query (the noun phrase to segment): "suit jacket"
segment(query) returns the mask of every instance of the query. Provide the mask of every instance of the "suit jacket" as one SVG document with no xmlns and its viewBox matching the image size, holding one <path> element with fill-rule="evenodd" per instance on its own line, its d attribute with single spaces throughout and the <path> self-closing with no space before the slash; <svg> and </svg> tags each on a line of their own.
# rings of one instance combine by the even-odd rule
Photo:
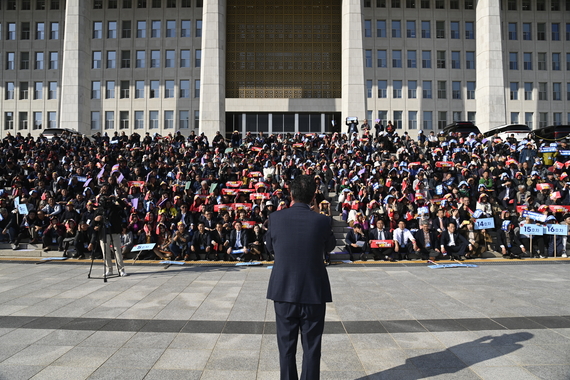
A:
<svg viewBox="0 0 570 380">
<path fill-rule="evenodd" d="M 210 246 L 211 241 L 209 237 L 209 233 L 205 231 L 202 235 L 200 232 L 196 231 L 193 236 L 192 241 L 192 246 L 194 246 L 194 248 L 200 249 L 200 247 L 204 247 L 204 249 L 209 246 Z"/>
<path fill-rule="evenodd" d="M 226 240 L 229 240 L 229 237 L 227 233 L 223 231 L 221 232 L 221 236 L 219 232 L 216 230 L 213 231 L 209 233 L 209 234 L 211 241 L 213 241 L 219 245 L 223 245 Z"/>
<path fill-rule="evenodd" d="M 243 229 L 240 232 L 240 237 L 241 247 L 246 249 L 249 242 L 249 234 L 247 230 Z M 232 248 L 234 248 L 236 244 L 237 236 L 237 230 L 232 230 L 230 233 L 229 241 L 231 249 Z"/>
<path fill-rule="evenodd" d="M 295 203 L 289 208 L 271 213 L 269 217 L 268 230 L 265 236 L 267 251 L 274 253 L 275 259 L 268 287 L 267 298 L 275 301 L 296 303 L 319 304 L 332 301 L 330 284 L 324 261 L 324 255 L 333 250 L 336 245 L 336 240 L 332 229 L 331 218 L 311 211 L 309 205 L 302 203 Z"/>
<path fill-rule="evenodd" d="M 440 224 L 439 218 L 438 217 L 434 217 L 431 222 L 432 223 L 431 228 L 437 231 L 437 229 L 441 229 Z M 444 230 L 446 230 L 449 223 L 449 219 L 446 217 L 441 218 L 443 219 Z"/>
<path fill-rule="evenodd" d="M 366 242 L 368 240 L 365 232 L 364 232 L 359 236 L 353 231 L 355 230 L 349 230 L 346 235 L 345 239 L 345 243 L 348 245 L 356 243 L 358 241 L 362 241 Z"/>
<path fill-rule="evenodd" d="M 416 240 L 416 244 L 421 251 L 422 249 L 422 251 L 426 249 L 426 243 L 423 229 L 419 229 L 415 234 L 414 236 Z M 430 239 L 430 248 L 433 249 L 438 249 L 440 248 L 440 244 L 436 230 L 432 229 L 430 229 L 428 233 L 429 233 Z"/>
<path fill-rule="evenodd" d="M 519 246 L 522 245 L 522 244 L 517 233 L 513 230 L 506 232 L 504 230 L 500 229 L 498 232 L 497 236 L 498 240 L 498 244 L 497 248 L 500 253 L 500 246 L 502 245 L 506 247 L 504 248 L 508 248 L 506 235 L 507 233 L 510 235 L 511 243 L 511 247 L 515 246 Z"/>
<path fill-rule="evenodd" d="M 381 240 L 379 239 L 378 238 L 378 229 L 376 228 L 374 228 L 370 230 L 368 234 L 368 240 Z M 388 229 L 384 228 L 383 230 L 384 234 L 384 240 L 393 240 L 393 235 Z"/>
<path fill-rule="evenodd" d="M 443 231 L 440 237 L 440 246 L 442 245 L 446 248 L 446 250 L 449 245 L 450 241 L 450 234 L 448 230 L 446 229 L 447 230 Z M 463 244 L 467 245 L 468 243 L 466 239 L 456 230 L 453 235 L 454 235 L 454 241 L 456 246 Z"/>
</svg>

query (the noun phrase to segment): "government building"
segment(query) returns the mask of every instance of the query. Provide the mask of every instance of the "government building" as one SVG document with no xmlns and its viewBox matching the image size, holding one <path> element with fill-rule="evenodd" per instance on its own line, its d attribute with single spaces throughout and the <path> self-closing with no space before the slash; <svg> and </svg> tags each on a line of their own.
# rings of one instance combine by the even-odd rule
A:
<svg viewBox="0 0 570 380">
<path fill-rule="evenodd" d="M 385 125 L 390 119 L 398 129 L 413 136 L 420 130 L 436 132 L 454 121 L 472 121 L 483 131 L 508 123 L 527 124 L 530 128 L 570 123 L 570 0 L 124 0 L 0 0 L 0 137 L 17 133 L 38 135 L 47 128 L 71 128 L 85 134 L 125 132 L 170 134 L 180 130 L 186 136 L 192 131 L 213 136 L 214 132 L 315 133 L 346 131 L 345 118 L 368 119 L 373 126 L 377 118 Z"/>
</svg>

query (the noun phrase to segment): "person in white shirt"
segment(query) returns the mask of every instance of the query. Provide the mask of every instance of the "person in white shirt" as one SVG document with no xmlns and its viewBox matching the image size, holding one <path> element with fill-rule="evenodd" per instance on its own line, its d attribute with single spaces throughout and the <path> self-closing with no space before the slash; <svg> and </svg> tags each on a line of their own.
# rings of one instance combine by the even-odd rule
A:
<svg viewBox="0 0 570 380">
<path fill-rule="evenodd" d="M 393 238 L 395 242 L 395 247 L 393 251 L 400 255 L 400 259 L 409 259 L 408 255 L 418 250 L 415 239 L 411 232 L 405 227 L 405 221 L 400 220 L 398 224 L 398 228 L 394 230 L 393 234 Z"/>
<path fill-rule="evenodd" d="M 450 223 L 445 231 L 441 234 L 440 243 L 442 252 L 444 256 L 447 255 L 454 260 L 463 261 L 466 251 L 468 244 L 467 240 L 460 234 L 456 230 L 456 226 L 454 223 Z"/>
</svg>

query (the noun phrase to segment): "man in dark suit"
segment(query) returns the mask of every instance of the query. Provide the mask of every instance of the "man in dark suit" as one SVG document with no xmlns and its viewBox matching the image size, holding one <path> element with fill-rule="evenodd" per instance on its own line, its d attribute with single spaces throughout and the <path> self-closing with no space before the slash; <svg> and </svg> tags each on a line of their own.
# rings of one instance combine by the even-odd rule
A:
<svg viewBox="0 0 570 380">
<path fill-rule="evenodd" d="M 393 240 L 392 234 L 389 230 L 385 228 L 383 219 L 378 219 L 375 224 L 376 228 L 371 229 L 368 235 L 369 241 L 376 240 Z M 394 251 L 392 247 L 386 247 L 384 248 L 371 248 L 371 252 L 373 255 L 374 260 L 378 260 L 382 259 L 391 261 L 391 262 L 395 261 L 394 255 Z"/>
<path fill-rule="evenodd" d="M 468 243 L 466 239 L 460 234 L 456 230 L 456 226 L 454 223 L 450 223 L 445 231 L 442 232 L 440 240 L 440 247 L 443 255 L 447 255 L 451 258 L 462 262 L 465 255 Z"/>
<path fill-rule="evenodd" d="M 425 220 L 426 221 L 422 221 L 420 230 L 416 231 L 415 235 L 416 243 L 418 250 L 418 254 L 424 259 L 428 259 L 434 261 L 438 259 L 441 254 L 438 237 L 436 231 L 430 228 L 429 221 Z"/>
<path fill-rule="evenodd" d="M 437 212 L 437 216 L 433 219 L 432 220 L 432 228 L 438 232 L 438 234 L 440 234 L 446 230 L 449 223 L 449 219 L 448 218 L 444 216 L 445 212 L 441 207 Z"/>
<path fill-rule="evenodd" d="M 359 253 L 361 260 L 366 261 L 367 239 L 360 224 L 354 223 L 352 229 L 348 231 L 345 238 L 346 248 L 349 254 L 350 260 L 354 262 L 354 254 Z"/>
<path fill-rule="evenodd" d="M 296 176 L 289 186 L 293 200 L 290 208 L 272 213 L 269 217 L 269 225 L 265 240 L 268 252 L 273 252 L 275 260 L 268 287 L 267 298 L 273 300 L 276 316 L 277 338 L 280 358 L 281 380 L 297 380 L 296 351 L 299 329 L 302 335 L 303 359 L 301 380 L 318 380 L 320 376 L 321 343 L 327 302 L 332 302 L 331 289 L 323 257 L 335 248 L 336 242 L 333 232 L 330 218 L 312 211 L 309 205 L 313 200 L 316 190 L 314 179 L 305 175 Z"/>
<path fill-rule="evenodd" d="M 214 261 L 220 260 L 224 260 L 226 255 L 226 251 L 229 246 L 229 237 L 225 231 L 224 231 L 222 222 L 218 221 L 216 224 L 216 227 L 214 231 L 210 233 L 211 244 L 212 246 L 212 251 L 214 255 Z"/>
<path fill-rule="evenodd" d="M 229 243 L 229 248 L 226 250 L 230 260 L 240 260 L 245 254 L 249 252 L 248 246 L 249 240 L 248 231 L 243 229 L 242 224 L 239 220 L 234 223 L 234 229 L 230 232 Z"/>
<path fill-rule="evenodd" d="M 198 230 L 193 236 L 190 248 L 191 248 L 191 252 L 195 255 L 195 260 L 197 261 L 201 259 L 201 255 L 203 255 L 203 260 L 208 259 L 208 256 L 211 249 L 210 244 L 209 234 L 205 231 L 204 224 L 200 222 L 198 225 Z M 188 260 L 189 256 L 190 255 L 186 255 L 184 260 Z"/>
</svg>

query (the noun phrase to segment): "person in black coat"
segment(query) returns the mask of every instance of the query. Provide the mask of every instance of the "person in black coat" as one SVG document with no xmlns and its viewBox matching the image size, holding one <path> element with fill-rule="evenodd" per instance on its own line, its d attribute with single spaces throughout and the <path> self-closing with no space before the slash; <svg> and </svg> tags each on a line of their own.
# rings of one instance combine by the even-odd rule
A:
<svg viewBox="0 0 570 380">
<path fill-rule="evenodd" d="M 417 253 L 422 257 L 422 259 L 434 261 L 441 257 L 441 252 L 437 232 L 430 228 L 430 222 L 426 220 L 421 222 L 421 228 L 415 234 L 416 244 L 418 249 Z"/>
<path fill-rule="evenodd" d="M 392 234 L 389 230 L 385 228 L 383 219 L 378 219 L 375 224 L 377 227 L 370 230 L 368 236 L 369 244 L 371 245 L 370 241 L 375 240 L 393 240 Z M 382 259 L 387 260 L 392 262 L 396 261 L 394 256 L 394 251 L 393 247 L 385 247 L 383 248 L 371 248 L 371 252 L 373 256 L 374 260 L 378 260 Z"/>
<path fill-rule="evenodd" d="M 354 223 L 352 230 L 348 231 L 345 238 L 346 248 L 349 254 L 351 262 L 354 261 L 354 254 L 360 254 L 360 259 L 366 261 L 367 239 L 366 235 L 363 231 L 362 226 L 358 223 Z"/>
<path fill-rule="evenodd" d="M 451 258 L 460 261 L 462 261 L 465 255 L 468 243 L 466 239 L 462 235 L 457 232 L 456 227 L 454 223 L 450 223 L 445 231 L 442 232 L 440 239 L 440 247 L 443 255 L 447 255 Z"/>
<path fill-rule="evenodd" d="M 223 228 L 223 224 L 220 220 L 216 223 L 216 227 L 214 231 L 210 233 L 210 237 L 211 241 L 212 251 L 214 255 L 214 260 L 224 260 L 226 255 L 226 251 L 229 246 L 229 237 Z"/>
<path fill-rule="evenodd" d="M 518 235 L 514 230 L 514 225 L 511 221 L 507 220 L 503 222 L 501 229 L 498 233 L 498 240 L 499 252 L 501 252 L 504 258 L 512 258 L 521 259 L 522 253 L 527 252 Z"/>
<path fill-rule="evenodd" d="M 437 212 L 437 217 L 433 218 L 431 224 L 432 228 L 438 232 L 438 234 L 440 234 L 446 230 L 449 223 L 449 219 L 448 218 L 444 216 L 445 212 L 443 208 L 439 208 Z"/>
<path fill-rule="evenodd" d="M 240 260 L 250 252 L 248 247 L 249 241 L 248 231 L 243 229 L 242 224 L 239 220 L 234 223 L 234 229 L 230 232 L 229 239 L 229 246 L 227 252 L 229 260 L 234 261 L 235 259 Z"/>
<path fill-rule="evenodd" d="M 198 225 L 198 230 L 193 236 L 191 246 L 191 251 L 195 256 L 194 260 L 200 260 L 202 254 L 204 260 L 208 259 L 208 255 L 211 250 L 209 234 L 205 229 L 204 224 L 200 222 Z M 186 255 L 184 259 L 187 260 L 189 259 L 189 255 Z"/>
<path fill-rule="evenodd" d="M 336 243 L 330 218 L 312 211 L 309 205 L 313 200 L 316 189 L 315 181 L 309 176 L 302 175 L 295 178 L 289 186 L 293 200 L 291 207 L 271 214 L 269 218 L 269 227 L 265 237 L 266 249 L 274 254 L 275 260 L 268 287 L 267 298 L 274 301 L 276 320 L 277 340 L 279 351 L 281 379 L 298 379 L 295 352 L 300 329 L 302 337 L 303 358 L 301 379 L 319 380 L 320 374 L 321 343 L 327 302 L 333 302 L 330 284 L 324 261 L 325 255 L 334 249 Z"/>
</svg>

